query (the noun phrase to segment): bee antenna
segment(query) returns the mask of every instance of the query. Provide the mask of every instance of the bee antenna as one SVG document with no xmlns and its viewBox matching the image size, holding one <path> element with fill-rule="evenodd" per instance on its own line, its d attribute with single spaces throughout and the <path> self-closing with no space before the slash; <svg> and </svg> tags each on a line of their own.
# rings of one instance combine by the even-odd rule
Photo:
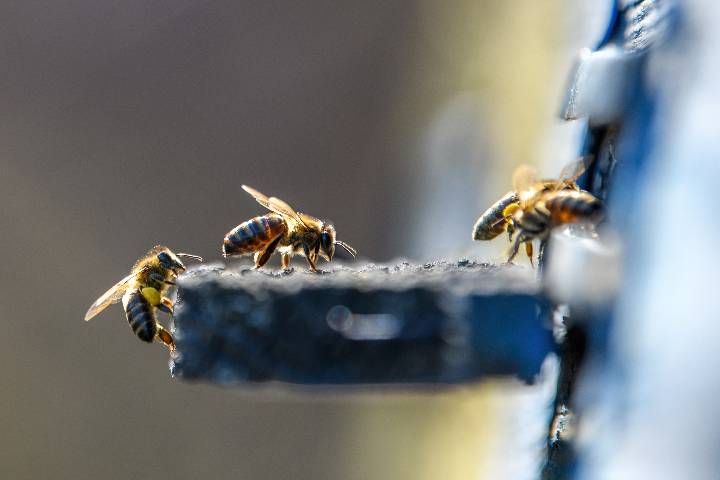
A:
<svg viewBox="0 0 720 480">
<path fill-rule="evenodd" d="M 335 241 L 334 244 L 339 245 L 347 251 L 354 259 L 356 255 L 356 251 L 353 248 L 341 241 Z"/>
<path fill-rule="evenodd" d="M 199 261 L 202 261 L 202 258 L 198 256 L 188 254 L 180 253 L 175 254 L 179 257 L 182 257 L 195 259 Z"/>
</svg>

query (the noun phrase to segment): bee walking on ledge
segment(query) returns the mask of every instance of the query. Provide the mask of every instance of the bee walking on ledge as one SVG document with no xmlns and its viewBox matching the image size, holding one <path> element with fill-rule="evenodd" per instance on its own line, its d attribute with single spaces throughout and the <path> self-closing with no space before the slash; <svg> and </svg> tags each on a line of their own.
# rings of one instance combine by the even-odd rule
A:
<svg viewBox="0 0 720 480">
<path fill-rule="evenodd" d="M 336 239 L 336 233 L 333 226 L 312 216 L 295 212 L 286 202 L 274 197 L 269 197 L 243 184 L 243 189 L 250 194 L 262 205 L 274 213 L 258 216 L 239 225 L 225 236 L 223 246 L 223 257 L 238 256 L 254 253 L 255 268 L 259 269 L 267 263 L 276 250 L 282 254 L 282 265 L 284 269 L 289 268 L 290 256 L 297 254 L 304 255 L 312 271 L 316 271 L 315 264 L 319 256 L 330 262 L 335 252 L 335 245 L 339 245 L 354 257 L 356 253 L 352 247 Z"/>
<path fill-rule="evenodd" d="M 201 257 L 185 254 L 175 254 L 165 247 L 157 246 L 136 262 L 130 274 L 110 289 L 93 304 L 85 315 L 85 321 L 89 320 L 109 305 L 122 300 L 128 321 L 133 331 L 142 341 L 150 343 L 157 339 L 171 348 L 171 355 L 174 351 L 175 347 L 172 335 L 157 322 L 155 316 L 154 308 L 170 314 L 174 313 L 172 302 L 162 294 L 170 287 L 177 284 L 169 279 L 177 276 L 179 271 L 184 271 L 185 267 L 178 257 L 186 257 L 202 261 Z"/>
</svg>

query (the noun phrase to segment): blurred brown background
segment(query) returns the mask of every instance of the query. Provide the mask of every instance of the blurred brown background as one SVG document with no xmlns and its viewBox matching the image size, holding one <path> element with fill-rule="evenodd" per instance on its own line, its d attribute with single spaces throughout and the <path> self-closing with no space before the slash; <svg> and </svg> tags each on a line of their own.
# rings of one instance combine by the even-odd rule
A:
<svg viewBox="0 0 720 480">
<path fill-rule="evenodd" d="M 573 55 L 592 38 L 563 1 L 420 0 L 219 2 L 126 0 L 121 2 L 4 0 L 0 5 L 0 241 L 4 254 L 0 286 L 0 478 L 241 478 L 254 479 L 475 478 L 503 448 L 489 438 L 513 412 L 514 400 L 533 390 L 497 383 L 446 392 L 342 394 L 330 397 L 246 391 L 180 383 L 169 376 L 167 348 L 144 345 L 132 335 L 120 306 L 113 305 L 88 324 L 81 319 L 92 302 L 129 272 L 133 262 L 157 243 L 218 262 L 223 235 L 239 223 L 265 211 L 239 188 L 244 183 L 287 201 L 297 210 L 333 220 L 340 238 L 357 249 L 363 262 L 457 258 L 494 261 L 507 244 L 475 245 L 470 240 L 471 227 L 482 211 L 510 188 L 509 174 L 517 164 L 556 155 L 548 143 Z M 336 262 L 348 264 L 348 257 L 339 252 Z"/>
</svg>

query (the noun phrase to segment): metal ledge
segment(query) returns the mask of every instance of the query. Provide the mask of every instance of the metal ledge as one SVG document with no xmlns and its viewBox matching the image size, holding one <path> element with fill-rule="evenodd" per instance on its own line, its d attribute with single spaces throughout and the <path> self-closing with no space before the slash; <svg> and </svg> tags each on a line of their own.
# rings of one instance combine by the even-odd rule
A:
<svg viewBox="0 0 720 480">
<path fill-rule="evenodd" d="M 175 313 L 175 339 L 177 347 L 172 368 L 174 376 L 187 380 L 201 380 L 222 384 L 275 381 L 307 385 L 335 385 L 403 383 L 454 384 L 473 381 L 488 375 L 516 375 L 530 382 L 539 371 L 542 361 L 554 348 L 552 333 L 538 318 L 538 286 L 533 272 L 514 266 L 499 266 L 463 261 L 455 263 L 439 262 L 422 265 L 401 264 L 392 268 L 370 265 L 355 269 L 341 267 L 313 274 L 307 270 L 278 271 L 243 269 L 235 272 L 216 267 L 199 267 L 180 277 Z"/>
</svg>

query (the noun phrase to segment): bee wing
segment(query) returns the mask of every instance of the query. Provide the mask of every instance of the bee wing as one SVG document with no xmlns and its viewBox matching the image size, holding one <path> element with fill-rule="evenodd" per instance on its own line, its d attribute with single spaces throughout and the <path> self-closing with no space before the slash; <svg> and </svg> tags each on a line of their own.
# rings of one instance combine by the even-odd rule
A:
<svg viewBox="0 0 720 480">
<path fill-rule="evenodd" d="M 287 203 L 276 197 L 267 197 L 258 191 L 242 184 L 243 189 L 254 197 L 256 201 L 268 209 L 283 216 L 285 218 L 303 225 L 307 226 L 296 212 Z"/>
<path fill-rule="evenodd" d="M 85 316 L 85 321 L 89 320 L 109 305 L 118 302 L 122 297 L 125 292 L 130 285 L 130 281 L 145 271 L 148 267 L 147 266 L 142 269 L 129 275 L 112 287 L 93 304 L 87 312 Z"/>
<path fill-rule="evenodd" d="M 250 194 L 262 205 L 269 209 L 270 209 L 268 199 L 269 198 L 258 191 L 246 185 L 242 185 L 242 187 L 246 192 Z"/>
<path fill-rule="evenodd" d="M 517 192 L 521 206 L 536 194 L 534 187 L 534 180 L 536 169 L 528 165 L 521 165 L 513 172 L 513 183 Z"/>
<path fill-rule="evenodd" d="M 594 161 L 594 155 L 585 155 L 569 163 L 562 171 L 558 181 L 558 186 L 559 186 L 565 183 L 571 183 L 578 179 Z"/>
</svg>

